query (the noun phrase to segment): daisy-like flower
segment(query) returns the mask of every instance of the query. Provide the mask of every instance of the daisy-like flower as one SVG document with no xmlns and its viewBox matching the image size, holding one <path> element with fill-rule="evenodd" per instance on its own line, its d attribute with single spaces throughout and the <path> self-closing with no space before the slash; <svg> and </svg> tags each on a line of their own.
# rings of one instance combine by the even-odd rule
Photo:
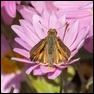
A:
<svg viewBox="0 0 94 94">
<path fill-rule="evenodd" d="M 22 15 L 23 18 L 31 22 L 31 19 L 34 14 L 37 14 L 33 7 L 21 5 L 19 6 L 17 6 L 17 7 L 18 12 Z M 27 14 L 28 14 L 28 15 L 27 16 Z"/>
<path fill-rule="evenodd" d="M 89 36 L 85 41 L 83 46 L 88 52 L 93 53 L 93 28 L 90 28 L 89 32 Z M 92 27 L 93 27 L 93 26 L 92 25 Z M 92 30 L 91 31 L 91 29 L 92 29 Z"/>
<path fill-rule="evenodd" d="M 57 8 L 53 5 L 53 1 L 39 1 L 41 2 L 37 1 L 31 1 L 31 5 L 34 7 L 29 6 L 25 6 L 23 5 L 17 6 L 18 13 L 19 12 L 22 16 L 23 18 L 30 21 L 31 23 L 31 19 L 34 14 L 36 14 L 41 15 L 41 14 L 44 9 L 50 11 L 50 12 L 53 11 L 57 11 Z M 29 1 L 29 3 L 30 3 L 30 2 Z M 27 16 L 27 14 L 28 14 L 28 15 Z"/>
<path fill-rule="evenodd" d="M 72 21 L 76 19 L 79 19 L 79 22 L 81 26 L 80 27 L 82 28 L 86 26 L 86 27 L 92 23 L 93 19 L 93 2 L 91 1 L 69 1 L 71 2 L 67 1 L 56 1 L 52 3 L 58 8 L 58 13 L 57 11 L 58 16 L 65 14 L 67 19 L 70 19 L 68 20 Z"/>
<path fill-rule="evenodd" d="M 88 9 L 92 7 L 93 5 L 93 1 L 55 1 L 54 0 L 53 5 L 55 5 L 58 9 L 63 10 L 61 9 L 65 10 L 63 9 L 67 10 L 71 10 L 69 11 L 74 10 L 72 11 L 77 10 L 82 10 L 80 9 L 84 10 L 82 9 Z"/>
<path fill-rule="evenodd" d="M 58 8 L 53 5 L 53 1 L 39 1 L 41 2 L 37 1 L 31 1 L 31 3 L 36 10 L 37 12 L 41 14 L 44 9 L 49 10 L 51 12 L 52 11 L 56 11 L 57 9 Z"/>
<path fill-rule="evenodd" d="M 91 53 L 93 52 L 93 37 L 92 39 L 93 35 L 93 1 L 56 1 L 52 3 L 55 5 L 56 8 L 57 6 L 58 10 L 57 14 L 60 15 L 65 14 L 68 20 L 71 21 L 76 20 L 74 19 L 79 19 L 80 27 L 81 30 L 83 27 L 87 27 L 90 26 L 89 32 L 90 32 L 88 37 L 85 42 L 83 47 L 88 51 Z"/>
<path fill-rule="evenodd" d="M 9 92 L 13 91 L 13 93 L 18 93 L 20 90 L 22 80 L 23 81 L 25 81 L 25 79 L 23 75 L 22 76 L 22 72 L 24 64 L 19 63 L 15 62 L 12 61 L 11 58 L 13 56 L 13 52 L 11 52 L 8 45 L 6 40 L 4 36 L 1 36 L 1 45 L 2 43 L 1 48 L 1 92 L 4 93 L 11 93 Z M 15 54 L 16 56 L 18 55 L 16 54 Z"/>
<path fill-rule="evenodd" d="M 22 2 L 20 1 L 1 1 L 1 7 L 4 7 L 7 13 L 10 17 L 15 18 L 16 16 L 16 4 L 20 4 Z"/>
<path fill-rule="evenodd" d="M 72 25 L 71 23 L 69 29 L 68 28 L 66 32 L 65 29 L 66 18 L 65 15 L 61 16 L 62 17 L 57 17 L 57 15 L 53 12 L 49 13 L 49 12 L 44 10 L 41 15 L 42 16 L 37 15 L 33 15 L 32 19 L 32 23 L 26 20 L 20 20 L 20 22 L 21 26 L 17 25 L 12 25 L 12 30 L 13 28 L 14 32 L 19 36 L 15 38 L 15 41 L 19 43 L 25 49 L 18 48 L 14 48 L 14 52 L 16 52 L 24 56 L 26 58 L 19 58 L 13 57 L 12 60 L 23 62 L 31 64 L 30 69 L 29 67 L 26 71 L 27 74 L 30 74 L 32 71 L 34 75 L 45 75 L 50 79 L 54 79 L 58 76 L 59 76 L 63 69 L 68 67 L 68 66 L 74 62 L 75 62 L 80 59 L 79 58 L 75 59 L 72 59 L 72 58 L 78 51 L 82 46 L 87 36 L 89 28 L 83 28 L 79 33 L 79 21 L 74 21 Z M 57 37 L 59 37 L 62 41 L 68 48 L 70 50 L 71 54 L 67 61 L 66 62 L 62 62 L 62 64 L 56 64 L 52 67 L 49 68 L 49 67 L 40 63 L 31 61 L 30 58 L 30 52 L 33 47 L 42 39 L 43 39 L 47 36 L 47 32 L 51 29 L 55 29 L 57 32 Z"/>
<path fill-rule="evenodd" d="M 3 21 L 8 25 L 9 25 L 13 22 L 13 18 L 17 17 L 16 16 L 16 7 L 18 3 L 18 5 L 22 2 L 20 1 L 1 1 L 1 13 Z"/>
</svg>

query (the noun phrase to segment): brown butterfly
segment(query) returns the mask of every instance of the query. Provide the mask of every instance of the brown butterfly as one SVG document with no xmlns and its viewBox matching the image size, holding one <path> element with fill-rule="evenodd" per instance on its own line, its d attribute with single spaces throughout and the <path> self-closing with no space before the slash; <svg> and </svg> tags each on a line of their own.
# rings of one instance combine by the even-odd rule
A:
<svg viewBox="0 0 94 94">
<path fill-rule="evenodd" d="M 48 66 L 53 66 L 55 64 L 61 64 L 63 62 L 67 61 L 70 56 L 70 51 L 66 45 L 62 42 L 60 38 L 57 37 L 57 31 L 54 29 L 50 29 L 48 32 L 47 38 L 46 36 L 44 39 L 43 39 L 32 48 L 30 52 L 30 57 L 31 61 L 38 61 L 40 63 L 44 64 L 48 64 Z"/>
</svg>

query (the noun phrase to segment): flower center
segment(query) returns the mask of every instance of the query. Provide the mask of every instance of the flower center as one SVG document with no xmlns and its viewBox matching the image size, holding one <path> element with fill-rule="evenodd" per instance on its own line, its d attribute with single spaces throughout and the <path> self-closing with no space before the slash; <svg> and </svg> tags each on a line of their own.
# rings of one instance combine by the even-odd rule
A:
<svg viewBox="0 0 94 94">
<path fill-rule="evenodd" d="M 1 72 L 7 74 L 15 73 L 23 68 L 23 64 L 19 62 L 19 63 L 11 60 L 11 57 L 15 54 L 14 53 L 9 51 L 8 53 L 7 51 L 7 54 L 1 58 Z M 18 55 L 16 52 L 15 55 L 19 56 Z"/>
</svg>

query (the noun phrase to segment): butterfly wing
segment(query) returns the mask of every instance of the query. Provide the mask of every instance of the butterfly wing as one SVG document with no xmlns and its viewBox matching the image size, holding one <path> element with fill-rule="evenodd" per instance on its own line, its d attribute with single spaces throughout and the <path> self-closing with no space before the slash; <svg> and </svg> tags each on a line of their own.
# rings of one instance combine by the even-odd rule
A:
<svg viewBox="0 0 94 94">
<path fill-rule="evenodd" d="M 56 45 L 56 55 L 55 59 L 56 63 L 64 62 L 67 61 L 70 56 L 70 51 L 66 45 L 60 40 L 62 39 L 57 38 Z"/>
<path fill-rule="evenodd" d="M 45 44 L 45 39 L 43 39 L 33 47 L 30 52 L 30 57 L 31 61 L 37 61 L 44 62 L 43 59 L 44 52 Z"/>
</svg>

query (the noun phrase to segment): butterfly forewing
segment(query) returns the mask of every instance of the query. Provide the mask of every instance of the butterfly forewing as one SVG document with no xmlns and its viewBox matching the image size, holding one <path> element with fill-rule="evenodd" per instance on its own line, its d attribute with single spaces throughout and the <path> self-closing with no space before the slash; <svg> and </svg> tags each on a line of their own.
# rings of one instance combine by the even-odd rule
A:
<svg viewBox="0 0 94 94">
<path fill-rule="evenodd" d="M 43 39 L 33 47 L 30 52 L 30 57 L 31 61 L 39 61 L 43 62 L 43 59 L 42 61 L 44 51 L 43 51 L 45 47 L 45 39 Z"/>
</svg>

